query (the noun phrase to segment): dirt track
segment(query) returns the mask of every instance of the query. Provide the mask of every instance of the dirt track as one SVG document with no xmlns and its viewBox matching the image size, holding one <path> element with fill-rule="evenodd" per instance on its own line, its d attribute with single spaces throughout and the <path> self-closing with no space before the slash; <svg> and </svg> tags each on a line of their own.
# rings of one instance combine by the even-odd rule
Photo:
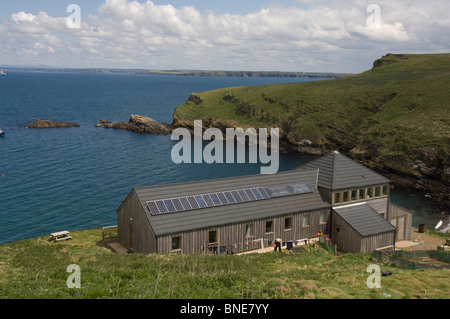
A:
<svg viewBox="0 0 450 319">
<path fill-rule="evenodd" d="M 434 236 L 424 233 L 419 233 L 417 228 L 412 228 L 411 233 L 411 241 L 416 243 L 418 244 L 404 249 L 407 250 L 436 250 L 438 246 L 439 246 L 445 243 L 445 238 L 441 237 Z"/>
</svg>

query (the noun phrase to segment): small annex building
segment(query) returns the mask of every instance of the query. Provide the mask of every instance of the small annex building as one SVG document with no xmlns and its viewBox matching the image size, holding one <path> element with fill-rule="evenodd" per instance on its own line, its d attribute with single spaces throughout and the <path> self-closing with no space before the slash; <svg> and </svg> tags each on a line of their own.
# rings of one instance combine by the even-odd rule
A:
<svg viewBox="0 0 450 319">
<path fill-rule="evenodd" d="M 302 168 L 316 168 L 320 170 L 318 185 L 320 191 L 325 200 L 331 204 L 330 237 L 333 243 L 337 244 L 339 250 L 343 252 L 370 252 L 377 248 L 394 246 L 396 241 L 411 239 L 412 213 L 390 202 L 390 180 L 378 173 L 336 151 L 302 165 Z"/>
<path fill-rule="evenodd" d="M 316 237 L 318 232 L 328 234 L 341 252 L 363 252 L 386 246 L 394 246 L 396 240 L 409 239 L 412 217 L 411 213 L 389 202 L 390 181 L 381 175 L 337 152 L 333 152 L 290 171 L 267 175 L 256 175 L 155 186 L 134 188 L 117 210 L 118 230 L 118 241 L 130 251 L 142 253 L 180 254 L 227 253 L 238 253 L 269 246 L 278 240 L 294 243 Z"/>
</svg>

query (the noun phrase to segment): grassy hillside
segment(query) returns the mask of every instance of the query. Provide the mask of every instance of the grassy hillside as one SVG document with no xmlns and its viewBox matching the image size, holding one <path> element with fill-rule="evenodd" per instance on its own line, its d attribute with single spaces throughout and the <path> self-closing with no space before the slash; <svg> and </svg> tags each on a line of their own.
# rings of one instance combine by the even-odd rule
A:
<svg viewBox="0 0 450 319">
<path fill-rule="evenodd" d="M 101 228 L 71 232 L 72 240 L 62 242 L 50 242 L 44 237 L 0 245 L 0 299 L 37 298 L 49 299 L 134 298 L 180 299 L 217 298 L 245 299 L 306 298 L 367 298 L 384 299 L 383 292 L 394 298 L 449 298 L 450 285 L 448 269 L 407 270 L 381 265 L 381 271 L 391 270 L 393 275 L 381 278 L 381 289 L 369 289 L 366 284 L 368 274 L 365 269 L 373 262 L 370 254 L 349 254 L 335 257 L 322 247 L 294 254 L 272 252 L 260 254 L 222 256 L 218 255 L 145 255 L 137 254 L 121 255 L 114 253 L 103 244 Z M 69 275 L 66 270 L 70 264 L 77 264 L 81 270 L 81 288 L 68 288 L 66 282 Z"/>
<path fill-rule="evenodd" d="M 194 119 L 202 119 L 205 126 L 230 127 L 279 127 L 283 139 L 292 148 L 299 151 L 320 153 L 337 148 L 342 152 L 355 158 L 368 160 L 371 165 L 387 171 L 391 170 L 414 177 L 434 179 L 450 186 L 450 54 L 414 55 L 395 55 L 389 54 L 376 61 L 372 69 L 357 75 L 351 75 L 327 81 L 230 88 L 192 94 L 187 102 L 177 108 L 174 113 L 174 126 L 191 126 Z"/>
</svg>

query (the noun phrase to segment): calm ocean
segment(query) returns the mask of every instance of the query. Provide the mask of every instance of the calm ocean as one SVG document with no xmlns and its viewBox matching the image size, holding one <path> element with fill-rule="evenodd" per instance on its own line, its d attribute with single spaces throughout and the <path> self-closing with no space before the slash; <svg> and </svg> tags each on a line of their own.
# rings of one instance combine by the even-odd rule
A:
<svg viewBox="0 0 450 319">
<path fill-rule="evenodd" d="M 43 73 L 10 73 L 0 79 L 0 128 L 7 132 L 6 137 L 0 137 L 0 244 L 17 240 L 46 235 L 54 231 L 81 229 L 113 225 L 117 223 L 115 211 L 131 190 L 135 187 L 253 174 L 259 174 L 260 164 L 173 164 L 170 156 L 172 147 L 178 141 L 171 141 L 170 136 L 151 135 L 119 130 L 96 128 L 95 124 L 101 119 L 113 121 L 128 121 L 130 114 L 144 115 L 159 121 L 171 122 L 174 109 L 185 101 L 192 92 L 200 92 L 224 87 L 307 81 L 298 79 L 278 78 L 190 77 L 116 74 L 112 75 Z M 423 223 L 430 229 L 439 221 L 441 208 L 422 193 L 408 191 L 392 190 L 392 201 L 414 211 L 413 226 Z M 25 125 L 39 119 L 74 122 L 80 124 L 80 128 L 50 129 L 25 129 Z M 289 170 L 314 157 L 294 154 L 280 154 L 280 171 Z"/>
</svg>

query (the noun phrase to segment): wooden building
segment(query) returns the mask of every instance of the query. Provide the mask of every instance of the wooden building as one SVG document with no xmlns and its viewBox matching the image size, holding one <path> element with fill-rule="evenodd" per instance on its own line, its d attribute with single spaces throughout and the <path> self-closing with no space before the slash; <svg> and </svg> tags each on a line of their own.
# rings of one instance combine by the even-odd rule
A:
<svg viewBox="0 0 450 319">
<path fill-rule="evenodd" d="M 395 236 L 408 239 L 411 217 L 409 212 L 389 203 L 389 180 L 337 152 L 333 152 L 294 170 L 270 175 L 258 175 L 147 187 L 134 188 L 117 210 L 119 241 L 131 251 L 142 253 L 212 254 L 238 253 L 272 245 L 278 239 L 285 243 L 296 242 L 315 237 L 318 232 L 328 234 L 342 252 L 354 252 L 365 251 L 395 244 Z M 369 232 L 364 227 L 364 221 L 372 226 Z M 396 230 L 397 224 L 405 228 L 401 231 Z M 396 223 L 395 228 L 388 220 Z"/>
<path fill-rule="evenodd" d="M 305 164 L 302 168 L 316 168 L 320 169 L 318 187 L 323 196 L 331 205 L 330 238 L 337 246 L 340 252 L 370 252 L 377 248 L 395 246 L 395 241 L 410 240 L 412 221 L 412 213 L 400 207 L 390 203 L 390 180 L 379 174 L 343 155 L 336 151 Z"/>
<path fill-rule="evenodd" d="M 332 242 L 338 245 L 340 251 L 345 252 L 371 252 L 375 249 L 383 247 L 395 246 L 395 234 L 396 228 L 386 220 L 379 215 L 375 210 L 365 203 L 356 203 L 332 208 L 332 219 L 333 229 L 331 237 Z"/>
</svg>

